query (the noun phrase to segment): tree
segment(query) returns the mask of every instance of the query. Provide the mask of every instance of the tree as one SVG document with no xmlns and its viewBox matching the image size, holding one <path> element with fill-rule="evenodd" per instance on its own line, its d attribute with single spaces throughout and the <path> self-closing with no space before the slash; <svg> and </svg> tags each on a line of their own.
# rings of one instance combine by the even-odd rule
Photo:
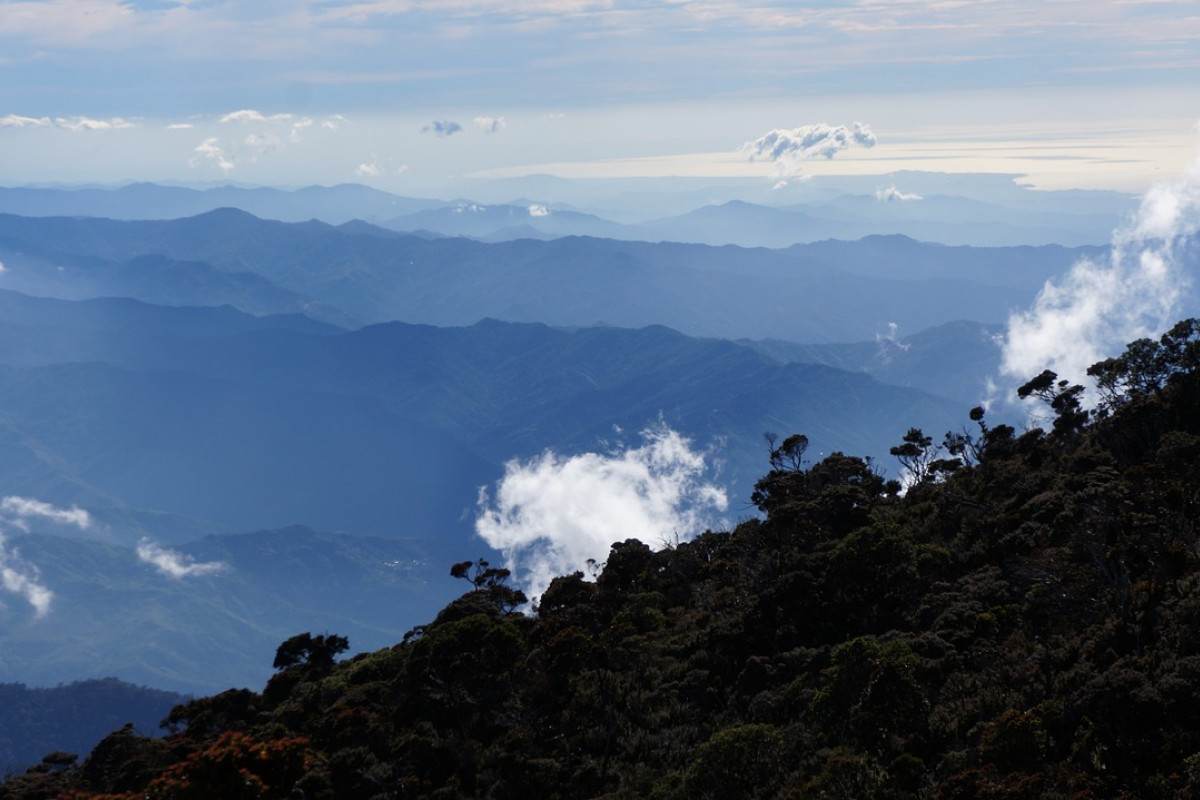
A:
<svg viewBox="0 0 1200 800">
<path fill-rule="evenodd" d="M 331 668 L 334 664 L 336 656 L 349 649 L 348 638 L 337 635 L 320 635 L 314 636 L 309 632 L 290 637 L 277 648 L 273 666 L 276 670 L 283 670 L 296 666 L 305 666 L 321 670 Z"/>
<path fill-rule="evenodd" d="M 930 477 L 930 467 L 942 447 L 933 445 L 933 440 L 920 429 L 915 427 L 909 429 L 903 438 L 902 444 L 891 448 L 889 452 L 898 459 L 913 485 L 922 483 Z"/>
</svg>

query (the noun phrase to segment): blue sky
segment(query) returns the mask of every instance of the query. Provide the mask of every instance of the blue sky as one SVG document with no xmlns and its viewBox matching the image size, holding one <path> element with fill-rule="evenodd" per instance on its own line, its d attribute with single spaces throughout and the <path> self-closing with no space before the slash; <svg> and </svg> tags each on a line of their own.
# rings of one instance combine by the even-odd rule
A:
<svg viewBox="0 0 1200 800">
<path fill-rule="evenodd" d="M 878 139 L 875 147 L 852 147 L 788 167 L 788 174 L 876 174 L 903 168 L 1013 172 L 1041 188 L 1094 187 L 1136 191 L 1193 160 L 1200 101 L 1200 1 L 981 0 L 820 2 L 560 0 L 369 0 L 361 2 L 162 0 L 0 0 L 0 184 L 164 180 L 292 185 L 357 181 L 398 192 L 454 194 L 475 178 L 545 173 L 573 176 L 734 175 L 779 179 L 779 163 L 748 159 L 746 145 L 774 129 L 866 124 Z"/>
</svg>

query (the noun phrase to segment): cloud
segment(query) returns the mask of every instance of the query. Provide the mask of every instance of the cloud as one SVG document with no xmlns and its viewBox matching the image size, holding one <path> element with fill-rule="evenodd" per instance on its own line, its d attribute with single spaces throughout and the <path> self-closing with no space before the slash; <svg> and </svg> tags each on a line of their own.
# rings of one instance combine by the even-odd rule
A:
<svg viewBox="0 0 1200 800">
<path fill-rule="evenodd" d="M 115 116 L 108 119 L 96 119 L 82 116 L 49 118 L 45 117 L 36 118 L 23 116 L 15 114 L 9 114 L 0 118 L 0 127 L 20 128 L 41 127 L 54 127 L 67 130 L 76 131 L 116 130 L 134 128 L 136 124 Z"/>
<path fill-rule="evenodd" d="M 499 132 L 507 127 L 507 122 L 503 116 L 494 118 L 490 117 L 480 116 L 473 119 L 474 125 L 487 134 L 493 134 Z"/>
<path fill-rule="evenodd" d="M 381 174 L 381 170 L 377 163 L 371 162 L 369 163 L 361 163 L 355 170 L 355 175 L 359 177 L 376 177 Z"/>
<path fill-rule="evenodd" d="M 36 568 L 22 561 L 16 551 L 6 549 L 3 536 L 0 534 L 0 586 L 7 591 L 22 596 L 34 609 L 36 618 L 41 618 L 47 614 L 53 601 L 54 593 L 40 582 L 40 574 Z"/>
<path fill-rule="evenodd" d="M 531 597 L 538 597 L 555 576 L 586 568 L 589 559 L 603 559 L 614 542 L 635 538 L 652 545 L 695 535 L 708 525 L 712 514 L 727 509 L 726 491 L 704 480 L 705 455 L 692 449 L 690 441 L 661 423 L 642 432 L 643 445 L 608 454 L 585 453 L 564 458 L 549 450 L 527 462 L 509 461 L 493 497 L 481 488 L 475 530 L 487 543 L 504 554 L 517 579 Z"/>
<path fill-rule="evenodd" d="M 1015 386 L 1049 368 L 1072 383 L 1086 383 L 1086 369 L 1095 362 L 1119 354 L 1130 341 L 1160 333 L 1176 320 L 1183 297 L 1191 283 L 1184 252 L 1189 238 L 1200 229 L 1200 159 L 1175 180 L 1154 185 L 1144 197 L 1137 212 L 1128 223 L 1115 231 L 1108 258 L 1079 260 L 1059 281 L 1047 281 L 1031 308 L 1011 315 L 1002 342 L 1001 375 Z"/>
<path fill-rule="evenodd" d="M 885 188 L 876 189 L 875 196 L 878 202 L 890 202 L 919 201 L 924 199 L 921 195 L 913 193 L 906 193 L 899 190 L 894 184 Z"/>
<path fill-rule="evenodd" d="M 265 115 L 258 111 L 253 109 L 244 109 L 232 112 L 219 117 L 218 122 L 223 124 L 234 123 L 263 122 L 280 122 L 292 120 L 293 115 L 287 113 L 283 113 L 271 115 Z"/>
<path fill-rule="evenodd" d="M 876 146 L 877 138 L 867 125 L 854 121 L 852 128 L 821 123 L 790 129 L 774 129 L 756 139 L 741 146 L 738 151 L 749 161 L 764 161 L 776 163 L 776 173 L 782 176 L 799 174 L 801 162 L 819 158 L 832 159 L 837 153 L 854 145 L 870 148 Z"/>
<path fill-rule="evenodd" d="M 40 572 L 36 566 L 24 561 L 16 550 L 8 546 L 4 532 L 11 527 L 28 532 L 30 520 L 43 520 L 58 524 L 72 525 L 81 529 L 88 529 L 92 523 L 90 516 L 86 511 L 74 506 L 68 510 L 34 499 L 15 496 L 7 496 L 0 500 L 0 588 L 24 598 L 34 609 L 35 617 L 40 618 L 48 613 L 54 597 L 53 592 L 41 582 Z"/>
<path fill-rule="evenodd" d="M 194 148 L 195 157 L 189 160 L 192 167 L 198 166 L 202 160 L 212 161 L 225 173 L 232 171 L 236 165 L 232 154 L 227 153 L 220 143 L 218 137 L 211 137 L 206 139 Z"/>
<path fill-rule="evenodd" d="M 0 274 L 6 273 L 7 269 L 3 263 L 4 262 L 0 262 Z"/>
<path fill-rule="evenodd" d="M 171 123 L 166 126 L 166 130 L 188 130 L 192 129 L 196 126 L 191 123 Z"/>
<path fill-rule="evenodd" d="M 92 525 L 90 516 L 86 510 L 73 506 L 69 509 L 63 509 L 35 499 L 16 496 L 8 496 L 0 500 L 0 509 L 6 521 L 16 524 L 24 529 L 25 525 L 24 521 L 31 518 L 38 518 L 61 524 L 73 525 L 85 531 Z"/>
<path fill-rule="evenodd" d="M 139 561 L 153 566 L 163 575 L 176 579 L 214 574 L 229 568 L 224 562 L 194 562 L 191 557 L 160 546 L 147 539 L 143 538 L 138 544 L 136 551 Z"/>
<path fill-rule="evenodd" d="M 431 132 L 440 137 L 452 136 L 455 133 L 463 130 L 462 126 L 457 122 L 446 120 L 436 120 L 427 125 L 422 127 L 421 132 Z"/>
<path fill-rule="evenodd" d="M 547 206 L 539 204 L 531 204 L 528 208 L 528 212 L 531 217 L 544 217 L 549 216 L 551 212 Z"/>
<path fill-rule="evenodd" d="M 91 131 L 129 129 L 137 126 L 121 118 L 115 117 L 105 120 L 78 116 L 69 118 L 57 118 L 53 121 L 56 127 L 74 131 Z"/>
<path fill-rule="evenodd" d="M 47 117 L 35 118 L 22 116 L 11 113 L 3 117 L 0 117 L 0 128 L 9 127 L 15 128 L 38 127 L 46 127 L 51 125 L 51 120 Z"/>
</svg>

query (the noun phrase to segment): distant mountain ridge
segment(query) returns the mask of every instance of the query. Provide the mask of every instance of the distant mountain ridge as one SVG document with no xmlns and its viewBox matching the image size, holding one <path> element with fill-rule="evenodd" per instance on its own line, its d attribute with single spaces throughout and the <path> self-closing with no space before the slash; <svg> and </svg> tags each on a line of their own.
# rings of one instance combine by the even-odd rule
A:
<svg viewBox="0 0 1200 800">
<path fill-rule="evenodd" d="M 1096 248 L 951 248 L 898 238 L 819 243 L 777 250 L 568 237 L 545 242 L 528 240 L 488 244 L 460 238 L 427 239 L 358 226 L 350 233 L 319 222 L 289 223 L 261 220 L 231 208 L 180 220 L 127 222 L 105 220 L 0 216 L 0 288 L 73 299 L 133 293 L 144 301 L 202 305 L 227 303 L 255 314 L 304 313 L 344 327 L 392 320 L 448 326 L 469 325 L 485 317 L 562 326 L 610 325 L 635 328 L 660 323 L 691 335 L 815 342 L 860 341 L 896 325 L 905 333 L 961 319 L 1003 323 L 1012 309 L 1027 306 L 1048 278 L 1063 273 L 1076 259 L 1096 255 Z M 891 257 L 891 251 L 903 252 L 902 264 Z"/>
<path fill-rule="evenodd" d="M 545 239 L 574 236 L 780 248 L 830 238 L 855 239 L 874 234 L 902 234 L 922 240 L 962 245 L 1103 244 L 1133 204 L 1129 197 L 1105 192 L 1039 192 L 986 180 L 956 179 L 925 173 L 902 173 L 891 177 L 923 193 L 842 178 L 825 180 L 825 188 L 784 194 L 737 182 L 730 188 L 696 189 L 689 193 L 659 192 L 624 193 L 606 200 L 594 196 L 595 209 L 581 204 L 569 181 L 523 181 L 512 184 L 515 194 L 496 199 L 503 182 L 473 186 L 489 199 L 441 200 L 405 197 L 359 185 L 313 186 L 289 190 L 227 186 L 198 189 L 142 183 L 112 188 L 0 188 L 0 212 L 33 216 L 85 216 L 118 219 L 173 219 L 201 214 L 222 207 L 236 207 L 263 218 L 294 222 L 316 219 L 335 225 L 361 220 L 405 232 L 426 232 L 442 236 L 466 236 L 493 242 L 522 238 Z M 631 216 L 628 207 L 618 214 L 613 202 L 642 208 Z"/>
</svg>

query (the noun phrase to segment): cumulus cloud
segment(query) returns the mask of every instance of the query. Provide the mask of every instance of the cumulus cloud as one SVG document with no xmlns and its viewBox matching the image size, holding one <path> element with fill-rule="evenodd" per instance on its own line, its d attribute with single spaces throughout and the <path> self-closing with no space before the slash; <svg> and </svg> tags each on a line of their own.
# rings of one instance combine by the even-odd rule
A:
<svg viewBox="0 0 1200 800">
<path fill-rule="evenodd" d="M 139 560 L 154 567 L 165 576 L 177 579 L 215 574 L 228 568 L 224 562 L 195 562 L 191 557 L 168 548 L 162 547 L 144 537 L 138 544 L 136 552 Z"/>
<path fill-rule="evenodd" d="M 755 140 L 744 144 L 740 150 L 752 161 L 777 161 L 789 158 L 808 160 L 822 157 L 829 159 L 854 144 L 872 148 L 878 141 L 868 127 L 856 121 L 851 130 L 843 126 L 832 126 L 822 123 L 790 129 L 774 129 Z"/>
<path fill-rule="evenodd" d="M 551 212 L 547 206 L 540 204 L 531 204 L 528 208 L 528 212 L 531 217 L 544 217 L 549 216 Z"/>
<path fill-rule="evenodd" d="M 0 500 L 0 588 L 21 597 L 34 608 L 35 617 L 40 618 L 49 612 L 54 597 L 53 592 L 42 583 L 40 572 L 37 567 L 23 560 L 17 550 L 9 546 L 6 537 L 6 530 L 13 528 L 28 532 L 31 520 L 40 520 L 87 529 L 93 522 L 85 510 L 74 507 L 66 510 L 35 499 L 15 496 L 8 496 Z"/>
<path fill-rule="evenodd" d="M 507 122 L 503 116 L 494 118 L 492 117 L 480 116 L 473 119 L 474 125 L 487 134 L 493 134 L 499 132 L 507 127 Z"/>
<path fill-rule="evenodd" d="M 378 177 L 381 173 L 381 168 L 375 162 L 366 162 L 358 165 L 355 170 L 355 175 L 359 177 Z"/>
<path fill-rule="evenodd" d="M 447 137 L 463 130 L 462 126 L 457 122 L 446 120 L 436 120 L 421 128 L 422 133 L 430 132 L 439 137 Z"/>
<path fill-rule="evenodd" d="M 921 195 L 914 193 L 905 193 L 898 189 L 894 184 L 885 188 L 876 189 L 875 196 L 878 202 L 894 202 L 919 201 L 924 199 Z"/>
<path fill-rule="evenodd" d="M 705 480 L 705 455 L 693 449 L 689 440 L 661 423 L 642 432 L 642 445 L 607 454 L 587 453 L 566 457 L 548 451 L 526 462 L 509 461 L 492 497 L 481 488 L 475 530 L 488 544 L 502 552 L 517 579 L 531 597 L 540 596 L 554 576 L 586 568 L 589 559 L 603 559 L 614 542 L 635 538 L 652 545 L 692 536 L 716 521 L 710 518 L 728 507 L 725 490 Z"/>
<path fill-rule="evenodd" d="M 3 263 L 4 262 L 0 262 L 0 274 L 6 273 L 7 269 Z"/>
<path fill-rule="evenodd" d="M 1174 181 L 1157 184 L 1145 195 L 1135 216 L 1115 232 L 1108 258 L 1079 260 L 1062 279 L 1047 281 L 1031 308 L 1011 315 L 1002 342 L 1002 388 L 1009 399 L 1008 389 L 1040 373 L 1045 368 L 1074 383 L 1085 383 L 1087 367 L 1098 361 L 1120 353 L 1130 341 L 1160 333 L 1175 321 L 1190 283 L 1187 254 L 1188 239 L 1200 229 L 1200 160 Z"/>
</svg>

